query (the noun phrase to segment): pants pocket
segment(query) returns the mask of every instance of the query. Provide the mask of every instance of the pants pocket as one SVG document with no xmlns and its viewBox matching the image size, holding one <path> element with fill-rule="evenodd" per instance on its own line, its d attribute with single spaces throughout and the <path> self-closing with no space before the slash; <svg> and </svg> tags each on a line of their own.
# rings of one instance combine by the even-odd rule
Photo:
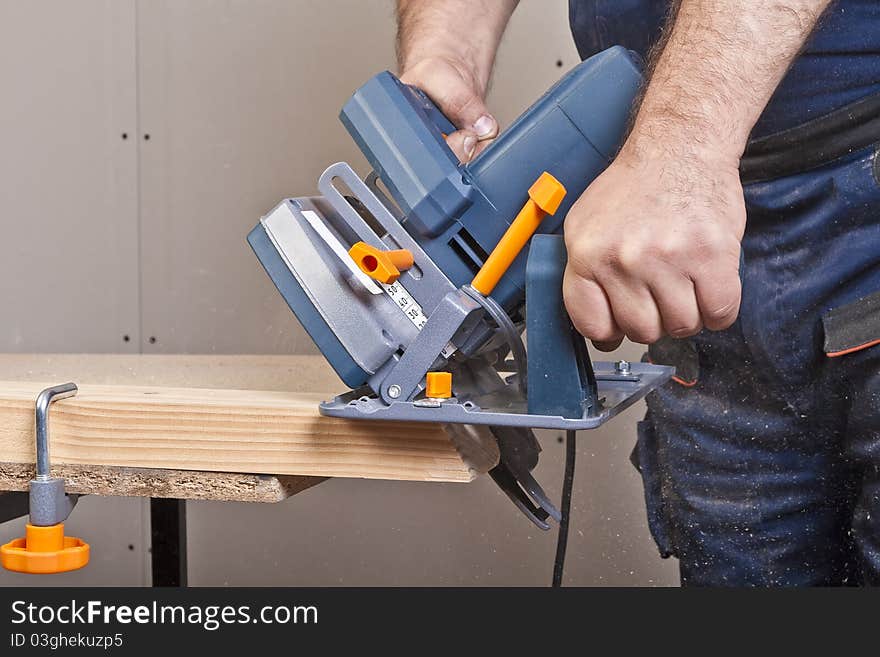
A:
<svg viewBox="0 0 880 657">
<path fill-rule="evenodd" d="M 644 420 L 639 422 L 637 426 L 638 438 L 630 460 L 642 476 L 649 529 L 662 557 L 667 558 L 676 554 L 672 536 L 669 510 L 664 499 L 662 480 L 659 462 L 659 449 L 656 432 L 649 414 Z"/>
<path fill-rule="evenodd" d="M 699 357 L 695 343 L 691 338 L 677 339 L 667 336 L 648 346 L 647 361 L 654 364 L 674 366 L 676 370 L 673 381 L 679 385 L 686 387 L 693 387 L 698 383 L 700 372 L 700 366 Z"/>
<path fill-rule="evenodd" d="M 831 310 L 822 316 L 824 332 L 824 350 L 827 356 L 832 358 L 844 356 L 880 345 L 880 292 L 875 292 L 856 301 Z"/>
</svg>

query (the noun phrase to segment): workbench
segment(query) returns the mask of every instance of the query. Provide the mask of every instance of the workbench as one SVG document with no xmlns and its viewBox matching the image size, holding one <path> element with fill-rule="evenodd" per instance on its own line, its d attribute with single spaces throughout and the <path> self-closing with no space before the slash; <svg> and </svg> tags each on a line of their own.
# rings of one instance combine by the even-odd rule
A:
<svg viewBox="0 0 880 657">
<path fill-rule="evenodd" d="M 321 356 L 118 355 L 114 354 L 4 354 L 0 356 L 0 499 L 0 522 L 26 513 L 26 490 L 34 472 L 35 446 L 33 418 L 34 400 L 43 387 L 71 381 L 79 386 L 78 395 L 52 404 L 50 445 L 53 475 L 65 478 L 68 493 L 150 497 L 154 585 L 185 585 L 185 499 L 275 503 L 332 477 L 458 482 L 466 484 L 498 463 L 497 446 L 481 434 L 452 438 L 440 427 L 432 424 L 350 421 L 319 416 L 317 403 L 345 389 Z"/>
</svg>

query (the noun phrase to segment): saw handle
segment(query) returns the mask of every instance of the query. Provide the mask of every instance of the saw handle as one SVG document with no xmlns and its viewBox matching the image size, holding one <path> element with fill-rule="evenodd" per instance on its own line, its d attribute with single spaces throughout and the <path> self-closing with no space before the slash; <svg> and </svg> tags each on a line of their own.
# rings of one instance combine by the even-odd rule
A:
<svg viewBox="0 0 880 657">
<path fill-rule="evenodd" d="M 566 194 L 564 186 L 553 176 L 545 171 L 532 185 L 528 192 L 529 198 L 473 279 L 471 286 L 485 296 L 489 296 L 497 284 L 537 229 L 545 216 L 555 214 Z"/>
<path fill-rule="evenodd" d="M 441 135 L 447 135 L 457 130 L 457 128 L 437 107 L 424 91 L 417 87 L 410 85 L 405 85 L 415 98 L 417 103 L 424 112 L 430 122 L 434 125 Z"/>
<path fill-rule="evenodd" d="M 386 70 L 365 83 L 344 106 L 340 114 L 340 119 L 407 218 L 410 233 L 434 237 L 441 235 L 472 203 L 473 189 L 463 178 L 458 159 L 442 137 L 456 129 L 423 92 L 402 83 Z"/>
</svg>

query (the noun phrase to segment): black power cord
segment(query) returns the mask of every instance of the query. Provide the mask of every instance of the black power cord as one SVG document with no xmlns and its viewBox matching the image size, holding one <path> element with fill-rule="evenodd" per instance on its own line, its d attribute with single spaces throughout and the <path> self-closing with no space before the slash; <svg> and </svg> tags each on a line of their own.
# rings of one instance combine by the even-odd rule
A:
<svg viewBox="0 0 880 657">
<path fill-rule="evenodd" d="M 566 451 L 558 536 L 552 583 L 552 587 L 561 587 L 568 538 L 570 510 L 575 469 L 576 451 L 576 430 L 566 430 Z M 466 285 L 461 288 L 466 294 L 479 303 L 504 334 L 509 345 L 517 373 L 517 383 L 524 397 L 527 393 L 527 354 L 521 338 L 509 316 L 495 300 L 482 294 L 470 285 Z"/>
<path fill-rule="evenodd" d="M 576 450 L 576 431 L 567 429 L 565 444 L 565 458 L 564 475 L 560 509 L 561 517 L 559 525 L 556 554 L 554 564 L 552 587 L 561 587 L 568 539 L 570 511 L 575 470 Z"/>
</svg>

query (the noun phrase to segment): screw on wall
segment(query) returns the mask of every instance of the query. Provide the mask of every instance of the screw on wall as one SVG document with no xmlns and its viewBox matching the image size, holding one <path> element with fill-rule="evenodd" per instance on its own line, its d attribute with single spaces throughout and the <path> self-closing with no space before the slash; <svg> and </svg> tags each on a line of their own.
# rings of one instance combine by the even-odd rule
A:
<svg viewBox="0 0 880 657">
<path fill-rule="evenodd" d="M 157 340 L 158 339 L 154 336 L 150 336 L 148 340 L 149 343 L 152 344 L 156 344 Z"/>
</svg>

